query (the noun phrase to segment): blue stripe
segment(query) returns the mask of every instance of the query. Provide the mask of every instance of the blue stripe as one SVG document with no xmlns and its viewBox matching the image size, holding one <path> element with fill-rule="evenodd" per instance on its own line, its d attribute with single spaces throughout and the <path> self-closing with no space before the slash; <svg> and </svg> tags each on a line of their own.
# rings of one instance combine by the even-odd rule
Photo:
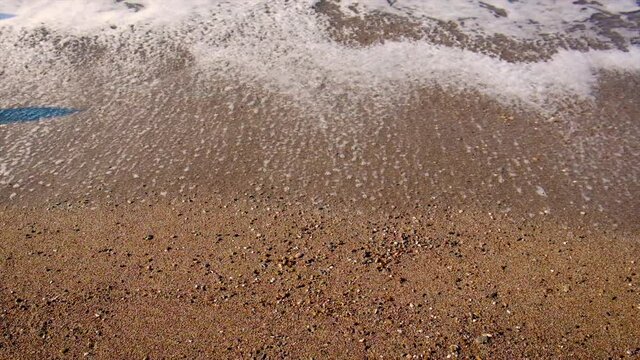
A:
<svg viewBox="0 0 640 360">
<path fill-rule="evenodd" d="M 58 117 L 70 115 L 78 112 L 78 110 L 66 108 L 48 107 L 26 107 L 22 108 L 0 109 L 0 124 L 5 124 L 19 122 L 34 121 L 42 119 Z"/>
</svg>

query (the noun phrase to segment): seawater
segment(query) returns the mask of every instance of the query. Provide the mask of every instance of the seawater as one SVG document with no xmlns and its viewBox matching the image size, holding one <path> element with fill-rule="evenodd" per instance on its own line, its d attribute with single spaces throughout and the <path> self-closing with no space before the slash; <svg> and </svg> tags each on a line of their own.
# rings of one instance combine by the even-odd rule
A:
<svg viewBox="0 0 640 360">
<path fill-rule="evenodd" d="M 640 6 L 635 0 L 616 0 L 587 3 L 549 0 L 527 1 L 487 0 L 426 1 L 418 0 L 232 0 L 188 0 L 177 3 L 166 0 L 117 1 L 113 0 L 62 1 L 53 0 L 8 0 L 0 3 L 0 13 L 16 15 L 0 22 L 0 67 L 3 71 L 0 94 L 22 93 L 26 83 L 36 92 L 18 100 L 23 103 L 34 95 L 46 97 L 63 92 L 79 78 L 98 76 L 120 82 L 143 77 L 142 70 L 165 67 L 166 56 L 174 54 L 203 75 L 224 76 L 235 82 L 259 84 L 304 102 L 317 104 L 320 97 L 351 96 L 362 93 L 402 94 L 393 90 L 398 84 L 426 86 L 437 84 L 452 89 L 478 91 L 507 104 L 515 103 L 539 109 L 553 108 L 553 103 L 569 98 L 590 99 L 600 71 L 640 72 Z M 345 23 L 361 21 L 365 23 L 378 16 L 392 21 L 428 34 L 438 33 L 453 40 L 439 44 L 429 37 L 407 39 L 400 37 L 359 47 L 338 42 L 331 35 L 333 26 L 319 5 L 332 8 Z M 492 48 L 495 43 L 510 44 L 521 52 L 545 52 L 520 61 L 503 57 Z M 127 92 L 127 87 L 119 87 L 118 92 Z"/>
</svg>

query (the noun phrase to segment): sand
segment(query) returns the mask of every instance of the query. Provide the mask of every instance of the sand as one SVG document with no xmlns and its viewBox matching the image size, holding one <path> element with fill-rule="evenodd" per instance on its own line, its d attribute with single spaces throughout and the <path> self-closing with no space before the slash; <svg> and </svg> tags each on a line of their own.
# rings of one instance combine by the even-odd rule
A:
<svg viewBox="0 0 640 360">
<path fill-rule="evenodd" d="M 465 102 L 454 95 L 423 93 L 373 142 L 365 143 L 357 161 L 372 160 L 361 166 L 351 165 L 356 178 L 351 182 L 331 173 L 323 156 L 291 158 L 274 148 L 273 162 L 300 175 L 288 180 L 273 169 L 271 182 L 252 169 L 264 160 L 253 147 L 273 135 L 256 130 L 242 133 L 242 139 L 255 139 L 224 151 L 239 155 L 217 166 L 232 172 L 207 171 L 211 160 L 197 157 L 186 173 L 170 167 L 154 173 L 150 155 L 142 151 L 130 161 L 146 160 L 139 169 L 115 173 L 114 178 L 86 190 L 79 179 L 91 179 L 87 169 L 64 175 L 3 205 L 0 215 L 0 301 L 2 308 L 0 358 L 401 358 L 577 358 L 632 357 L 640 355 L 638 261 L 637 197 L 621 202 L 620 192 L 594 192 L 608 211 L 580 210 L 580 193 L 545 168 L 523 171 L 509 181 L 522 185 L 535 178 L 545 182 L 544 197 L 531 185 L 527 194 L 517 194 L 516 188 L 491 184 L 492 161 L 486 162 L 482 151 L 469 155 L 466 147 L 450 140 L 455 133 L 462 143 L 512 137 L 520 141 L 519 153 L 553 165 L 566 139 L 556 136 L 558 123 L 541 123 L 539 132 L 523 132 L 539 119 L 525 114 L 503 114 L 504 109 L 488 101 Z M 632 94 L 614 76 L 600 88 L 619 103 L 638 104 Z M 490 130 L 472 135 L 472 125 L 451 115 L 471 110 Z M 178 129 L 148 133 L 139 144 L 162 143 Z M 196 142 L 174 142 L 162 148 L 167 152 L 190 151 Z M 73 160 L 114 158 L 107 151 L 85 151 Z M 326 148 L 324 136 L 311 140 L 299 135 L 294 139 L 311 148 Z M 516 151 L 507 146 L 488 157 L 498 162 Z M 411 121 L 431 110 L 442 123 Z M 359 185 L 354 182 L 374 170 L 387 174 Z M 61 140 L 44 136 L 38 141 L 45 150 Z M 435 174 L 418 183 L 414 167 Z M 56 155 L 49 151 L 34 152 L 32 162 Z M 364 129 L 354 142 L 376 137 Z M 398 149 L 416 148 L 415 152 L 397 157 Z M 619 165 L 611 162 L 601 171 L 614 171 Z M 432 130 L 440 124 L 443 141 Z M 32 175 L 51 168 L 32 167 Z M 71 126 L 63 120 L 48 126 Z M 287 123 L 280 123 L 281 132 L 288 133 Z M 626 182 L 634 192 L 638 183 Z M 5 186 L 3 194 L 18 190 Z M 404 166 L 393 166 L 410 156 Z M 186 129 L 184 136 L 198 136 Z M 389 186 L 382 180 L 397 179 Z"/>
<path fill-rule="evenodd" d="M 622 73 L 600 72 L 592 99 L 570 98 L 545 110 L 510 105 L 472 88 L 463 90 L 432 82 L 363 89 L 332 79 L 318 79 L 317 87 L 305 82 L 288 92 L 256 82 L 232 82 L 228 77 L 208 75 L 179 43 L 159 54 L 150 46 L 120 62 L 93 40 L 81 39 L 53 43 L 75 71 L 64 84 L 27 85 L 44 99 L 69 101 L 68 106 L 83 110 L 66 118 L 0 126 L 0 176 L 0 359 L 97 358 L 127 359 L 220 358 L 463 358 L 486 359 L 543 358 L 640 358 L 640 201 L 640 124 L 640 76 Z M 511 62 L 545 58 L 570 45 L 559 42 L 545 51 L 497 38 L 478 43 L 442 25 L 442 34 L 424 34 L 416 25 L 387 16 L 345 20 L 335 16 L 336 7 L 321 1 L 317 9 L 335 31 L 329 35 L 343 46 L 365 47 L 389 40 L 426 38 L 437 44 L 482 50 Z M 100 72 L 113 63 L 123 67 L 121 79 Z M 18 102 L 29 96 L 12 90 L 13 82 L 2 90 Z M 20 41 L 50 41 L 35 36 Z"/>
<path fill-rule="evenodd" d="M 507 217 L 469 211 L 453 211 L 438 203 L 409 210 L 390 209 L 357 214 L 348 209 L 314 208 L 249 195 L 226 204 L 212 199 L 105 206 L 93 211 L 81 206 L 50 210 L 3 211 L 0 215 L 2 228 L 2 348 L 2 358 L 365 358 L 443 358 L 447 356 L 466 358 L 592 358 L 637 356 L 640 334 L 636 319 L 640 310 L 638 283 L 640 246 L 636 238 L 557 225 L 547 221 L 514 222 Z"/>
</svg>

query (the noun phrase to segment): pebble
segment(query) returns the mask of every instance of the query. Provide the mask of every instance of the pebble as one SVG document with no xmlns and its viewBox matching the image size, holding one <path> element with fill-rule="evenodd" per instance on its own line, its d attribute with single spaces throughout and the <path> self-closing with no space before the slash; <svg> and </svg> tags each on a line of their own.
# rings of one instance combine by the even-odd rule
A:
<svg viewBox="0 0 640 360">
<path fill-rule="evenodd" d="M 152 240 L 154 239 L 154 235 L 150 234 L 146 235 L 144 239 L 147 240 Z"/>
<path fill-rule="evenodd" d="M 475 343 L 480 345 L 484 344 L 488 344 L 491 341 L 492 335 L 486 333 L 479 336 L 475 339 Z"/>
</svg>

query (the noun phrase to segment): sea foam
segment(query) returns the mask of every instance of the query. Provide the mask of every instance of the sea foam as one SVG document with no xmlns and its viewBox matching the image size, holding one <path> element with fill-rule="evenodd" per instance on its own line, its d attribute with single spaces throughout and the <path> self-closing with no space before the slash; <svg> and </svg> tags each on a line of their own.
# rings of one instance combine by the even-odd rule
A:
<svg viewBox="0 0 640 360">
<path fill-rule="evenodd" d="M 37 62 L 37 58 L 56 59 L 55 46 L 37 45 L 37 50 L 16 48 L 12 41 L 43 28 L 66 41 L 86 36 L 106 48 L 122 47 L 123 40 L 129 48 L 162 46 L 168 41 L 177 44 L 194 57 L 200 71 L 234 76 L 243 81 L 258 81 L 265 86 L 309 102 L 318 101 L 336 94 L 348 93 L 352 96 L 373 92 L 400 93 L 396 87 L 410 85 L 427 86 L 435 84 L 453 89 L 478 91 L 506 104 L 520 104 L 537 108 L 547 108 L 563 98 L 590 99 L 600 71 L 640 72 L 640 49 L 637 45 L 637 32 L 633 31 L 633 17 L 640 9 L 633 0 L 612 0 L 603 5 L 582 5 L 567 1 L 540 1 L 517 2 L 502 0 L 485 1 L 463 0 L 454 1 L 386 0 L 346 0 L 336 3 L 344 18 L 391 14 L 426 27 L 452 21 L 461 32 L 481 37 L 499 34 L 515 41 L 525 39 L 543 42 L 546 34 L 555 32 L 567 37 L 583 36 L 606 42 L 602 34 L 603 19 L 614 17 L 619 20 L 613 28 L 621 42 L 602 49 L 572 50 L 559 48 L 550 56 L 534 61 L 512 61 L 479 51 L 433 43 L 427 39 L 394 39 L 359 47 L 341 43 L 331 37 L 327 21 L 313 9 L 319 1 L 301 0 L 212 0 L 194 0 L 175 2 L 164 0 L 128 2 L 103 0 L 7 0 L 0 3 L 0 12 L 17 15 L 0 23 L 1 49 L 5 55 L 0 61 L 7 75 L 5 82 L 17 81 L 35 72 L 22 70 L 25 61 L 34 61 L 39 67 L 50 66 L 52 60 Z M 56 71 L 73 71 L 63 66 Z"/>
</svg>

